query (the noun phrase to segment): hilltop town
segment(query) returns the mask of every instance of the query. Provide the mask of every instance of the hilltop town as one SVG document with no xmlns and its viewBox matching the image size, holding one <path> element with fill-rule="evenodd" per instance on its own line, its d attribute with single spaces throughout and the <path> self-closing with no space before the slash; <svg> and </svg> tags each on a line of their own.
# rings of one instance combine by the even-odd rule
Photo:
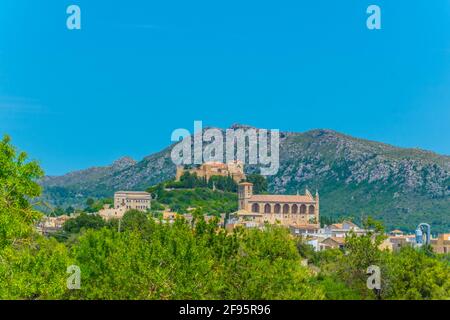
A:
<svg viewBox="0 0 450 320">
<path fill-rule="evenodd" d="M 175 181 L 172 186 L 182 182 L 188 177 L 194 177 L 200 181 L 204 181 L 205 185 L 217 178 L 230 179 L 236 183 L 237 193 L 236 205 L 238 210 L 231 212 L 222 212 L 217 215 L 204 213 L 205 220 L 209 221 L 216 217 L 218 218 L 218 226 L 231 232 L 237 227 L 264 229 L 267 224 L 278 225 L 286 228 L 294 237 L 300 237 L 317 252 L 328 249 L 345 248 L 345 239 L 349 234 L 364 235 L 370 231 L 349 220 L 343 220 L 337 223 L 320 224 L 320 199 L 318 189 L 314 196 L 307 188 L 303 195 L 298 192 L 294 195 L 255 194 L 253 183 L 247 182 L 243 163 L 236 161 L 227 164 L 211 162 L 192 168 L 178 167 Z M 152 199 L 152 193 L 140 191 L 117 191 L 114 195 L 113 204 L 106 204 L 97 212 L 88 212 L 92 215 L 97 215 L 106 221 L 122 219 L 126 212 L 133 210 L 144 212 L 159 213 L 157 220 L 166 223 L 172 223 L 179 218 L 191 223 L 194 217 L 192 213 L 196 208 L 192 207 L 185 213 L 176 212 L 168 207 L 159 205 L 156 199 Z M 423 244 L 416 234 L 409 234 L 397 229 L 386 233 L 386 238 L 380 246 L 383 250 L 397 251 L 406 246 L 413 247 L 419 247 Z M 54 217 L 47 217 L 39 223 L 38 227 L 41 233 L 50 233 L 62 230 L 64 223 L 72 218 L 77 218 L 77 213 L 71 216 L 65 215 Z M 450 253 L 450 233 L 439 234 L 434 238 L 426 239 L 436 253 Z M 172 188 L 170 183 L 166 186 L 165 191 L 175 193 L 182 188 Z M 152 201 L 158 204 L 157 208 L 152 211 Z M 212 189 L 217 190 L 216 186 L 213 182 Z"/>
<path fill-rule="evenodd" d="M 267 177 L 268 190 L 273 194 L 282 195 L 294 195 L 308 188 L 314 194 L 316 189 L 320 191 L 321 201 L 321 215 L 339 220 L 350 218 L 360 223 L 361 217 L 369 215 L 382 222 L 389 230 L 400 229 L 407 232 L 413 232 L 422 219 L 433 223 L 433 232 L 444 233 L 450 230 L 449 205 L 450 157 L 423 150 L 401 148 L 377 142 L 364 140 L 333 131 L 320 129 L 303 132 L 280 132 L 280 168 L 277 174 Z M 108 166 L 91 168 L 58 176 L 48 176 L 39 181 L 43 188 L 41 200 L 55 207 L 83 207 L 87 198 L 111 198 L 114 192 L 121 190 L 143 190 L 157 184 L 169 181 L 181 175 L 184 168 L 177 167 L 171 160 L 172 145 L 157 153 L 151 154 L 138 161 L 127 158 L 119 160 Z M 248 164 L 244 170 L 246 175 L 259 172 L 259 168 Z M 235 125 L 230 128 L 247 130 L 245 126 Z M 213 169 L 219 172 L 223 170 L 220 166 Z M 189 169 L 200 169 L 195 165 L 191 165 Z M 195 172 L 200 176 L 204 175 L 202 170 Z"/>
<path fill-rule="evenodd" d="M 199 176 L 193 171 L 203 168 L 187 168 L 179 178 L 151 185 L 145 190 L 117 190 L 112 198 L 87 198 L 84 208 L 58 208 L 42 219 L 33 202 L 40 196 L 40 189 L 36 180 L 43 174 L 37 162 L 27 162 L 25 154 L 17 155 L 7 136 L 0 144 L 0 186 L 0 251 L 0 299 L 165 299 L 263 300 L 272 299 L 307 300 L 328 299 L 449 299 L 450 289 L 448 234 L 431 239 L 431 226 L 422 222 L 413 236 L 394 230 L 386 236 L 382 224 L 368 217 L 359 225 L 351 221 L 333 221 L 322 215 L 324 196 L 319 196 L 321 190 L 276 194 L 269 192 L 266 179 L 258 174 L 247 173 L 244 180 L 238 182 L 230 175 Z M 376 286 L 367 283 L 370 270 L 382 270 L 382 281 Z M 221 166 L 221 174 L 228 168 Z"/>
</svg>

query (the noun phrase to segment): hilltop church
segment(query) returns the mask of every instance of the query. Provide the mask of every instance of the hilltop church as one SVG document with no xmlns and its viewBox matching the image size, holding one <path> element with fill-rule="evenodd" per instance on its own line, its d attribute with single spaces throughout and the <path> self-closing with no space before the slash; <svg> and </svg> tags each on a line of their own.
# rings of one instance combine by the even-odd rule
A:
<svg viewBox="0 0 450 320">
<path fill-rule="evenodd" d="M 258 223 L 263 223 L 267 222 L 272 224 L 279 223 L 285 226 L 301 226 L 319 228 L 319 195 L 317 191 L 315 197 L 306 189 L 305 195 L 253 195 L 253 183 L 244 182 L 239 184 L 238 190 L 239 208 L 237 215 L 240 220 L 251 221 Z"/>
</svg>

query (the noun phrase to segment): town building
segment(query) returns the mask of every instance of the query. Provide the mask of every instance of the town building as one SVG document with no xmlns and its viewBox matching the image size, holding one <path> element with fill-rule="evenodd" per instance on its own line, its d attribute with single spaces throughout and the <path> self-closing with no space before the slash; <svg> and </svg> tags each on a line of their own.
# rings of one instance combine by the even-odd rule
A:
<svg viewBox="0 0 450 320">
<path fill-rule="evenodd" d="M 406 247 L 415 247 L 416 245 L 416 239 L 415 235 L 407 235 L 400 234 L 396 235 L 389 235 L 388 237 L 385 241 L 381 246 L 382 249 L 386 249 L 390 251 L 399 251 L 401 248 Z"/>
<path fill-rule="evenodd" d="M 353 233 L 359 236 L 367 234 L 367 230 L 361 228 L 357 225 L 354 223 L 350 221 L 344 221 L 341 223 L 337 223 L 326 226 L 325 227 L 321 229 L 319 233 L 327 237 L 345 238 L 349 233 Z"/>
<path fill-rule="evenodd" d="M 114 207 L 110 207 L 110 205 L 104 205 L 103 209 L 101 209 L 98 213 L 98 215 L 107 221 L 114 219 L 122 219 L 128 209 L 124 206 L 119 206 L 118 208 Z"/>
<path fill-rule="evenodd" d="M 437 239 L 432 239 L 431 241 L 431 245 L 435 253 L 444 254 L 450 253 L 450 233 L 445 233 L 447 234 L 440 234 Z"/>
<path fill-rule="evenodd" d="M 316 236 L 320 233 L 321 229 L 318 225 L 313 225 L 310 224 L 306 225 L 290 225 L 289 228 L 292 235 L 306 237 L 312 236 Z"/>
<path fill-rule="evenodd" d="M 244 172 L 244 164 L 240 161 L 233 161 L 228 163 L 214 162 L 207 162 L 197 167 L 189 169 L 185 169 L 182 165 L 177 167 L 176 176 L 176 181 L 180 181 L 181 178 L 185 172 L 189 172 L 190 174 L 194 174 L 200 178 L 206 178 L 207 181 L 213 176 L 232 177 L 235 182 L 238 183 L 246 179 Z"/>
<path fill-rule="evenodd" d="M 36 226 L 37 232 L 43 235 L 47 235 L 59 231 L 63 228 L 65 222 L 72 218 L 66 215 L 62 215 L 62 216 L 55 217 L 45 216 Z"/>
<path fill-rule="evenodd" d="M 134 191 L 119 191 L 114 194 L 114 206 L 106 205 L 97 213 L 105 220 L 118 219 L 122 219 L 126 212 L 130 210 L 136 210 L 140 211 L 145 212 L 151 208 L 151 196 L 148 192 Z"/>
<path fill-rule="evenodd" d="M 133 210 L 146 211 L 151 208 L 151 196 L 148 192 L 134 191 L 119 191 L 114 194 L 114 208 L 117 209 L 124 208 L 127 210 Z"/>
<path fill-rule="evenodd" d="M 293 226 L 314 227 L 319 228 L 319 196 L 317 192 L 315 198 L 307 189 L 304 195 L 253 195 L 253 184 L 248 182 L 239 183 L 238 190 L 238 205 L 239 209 L 234 215 L 240 220 L 257 224 L 259 223 L 280 224 L 287 227 Z"/>
<path fill-rule="evenodd" d="M 344 249 L 345 245 L 345 238 L 341 237 L 329 237 L 319 242 L 318 247 L 319 245 L 319 251 L 321 251 L 329 249 Z"/>
<path fill-rule="evenodd" d="M 404 234 L 404 232 L 400 230 L 396 229 L 394 230 L 389 232 L 389 235 L 392 236 L 403 236 Z"/>
</svg>

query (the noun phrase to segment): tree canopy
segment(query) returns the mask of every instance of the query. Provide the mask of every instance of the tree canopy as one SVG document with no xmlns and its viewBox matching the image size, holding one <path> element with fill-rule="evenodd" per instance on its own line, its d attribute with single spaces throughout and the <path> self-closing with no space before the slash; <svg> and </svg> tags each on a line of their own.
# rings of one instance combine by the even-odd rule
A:
<svg viewBox="0 0 450 320">
<path fill-rule="evenodd" d="M 17 153 L 7 136 L 0 142 L 0 299 L 272 299 L 375 299 L 375 294 L 366 287 L 368 265 L 377 264 L 381 270 L 382 287 L 380 299 L 450 299 L 450 257 L 435 254 L 428 248 L 417 249 L 407 248 L 395 253 L 380 250 L 379 245 L 383 239 L 382 225 L 368 218 L 365 227 L 371 230 L 367 235 L 359 236 L 352 234 L 346 239 L 345 248 L 316 252 L 300 238 L 293 237 L 286 228 L 267 224 L 263 230 L 239 228 L 230 233 L 218 226 L 218 218 L 206 222 L 203 213 L 211 208 L 199 207 L 193 212 L 194 222 L 190 225 L 182 216 L 172 224 L 155 219 L 152 215 L 134 210 L 128 211 L 120 221 L 105 222 L 95 215 L 82 214 L 66 223 L 63 229 L 72 237 L 48 238 L 37 234 L 34 227 L 40 216 L 29 201 L 41 193 L 37 181 L 43 174 L 38 164 L 27 160 L 25 153 Z M 67 268 L 74 265 L 81 269 L 81 286 L 79 290 L 69 290 L 67 286 Z M 161 201 L 169 199 L 168 194 L 176 194 L 176 203 L 183 207 L 189 199 L 183 192 L 197 192 L 185 189 L 182 193 L 165 193 L 164 186 L 158 185 L 151 190 L 160 196 Z M 200 187 L 197 200 L 218 199 L 227 193 Z M 307 258 L 310 266 L 303 264 Z M 96 204 L 90 201 L 89 206 Z"/>
</svg>

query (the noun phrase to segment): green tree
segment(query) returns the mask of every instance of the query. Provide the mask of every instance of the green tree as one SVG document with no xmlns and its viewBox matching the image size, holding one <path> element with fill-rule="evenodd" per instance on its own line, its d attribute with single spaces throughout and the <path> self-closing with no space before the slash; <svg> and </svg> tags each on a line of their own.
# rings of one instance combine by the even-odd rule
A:
<svg viewBox="0 0 450 320">
<path fill-rule="evenodd" d="M 385 238 L 383 225 L 369 217 L 364 221 L 364 228 L 368 230 L 367 234 L 363 235 L 358 235 L 352 232 L 346 237 L 345 246 L 345 255 L 341 256 L 341 260 L 339 262 L 338 273 L 341 279 L 350 287 L 360 292 L 361 296 L 367 298 L 375 298 L 374 292 L 370 291 L 367 287 L 367 268 L 372 265 L 376 265 L 383 269 L 383 254 L 379 248 L 380 245 Z"/>
<path fill-rule="evenodd" d="M 5 246 L 11 244 L 17 244 L 24 241 L 29 238 L 33 231 L 33 226 L 42 215 L 33 209 L 28 199 L 36 197 L 40 195 L 41 189 L 36 180 L 43 176 L 43 172 L 36 161 L 27 161 L 27 155 L 23 152 L 18 153 L 15 147 L 11 145 L 9 136 L 5 136 L 0 143 L 0 249 Z"/>
<path fill-rule="evenodd" d="M 71 206 L 70 206 L 66 208 L 65 213 L 68 215 L 70 215 L 74 213 L 75 211 L 75 209 Z"/>
<path fill-rule="evenodd" d="M 391 299 L 411 299 L 415 300 L 430 299 L 450 299 L 450 266 L 435 256 L 429 254 L 429 252 L 425 249 L 418 250 L 410 247 L 404 247 L 400 252 L 390 255 L 386 255 L 385 260 L 387 267 L 384 276 L 387 280 L 385 283 L 385 297 Z"/>
<path fill-rule="evenodd" d="M 101 228 L 105 226 L 105 223 L 101 216 L 95 215 L 90 215 L 85 213 L 81 213 L 80 215 L 75 218 L 70 219 L 66 221 L 63 227 L 63 230 L 68 233 L 79 233 L 83 229 L 97 229 Z"/>
<path fill-rule="evenodd" d="M 268 189 L 268 184 L 267 180 L 264 176 L 257 174 L 251 174 L 247 176 L 247 182 L 253 183 L 253 189 L 255 194 L 262 194 L 267 193 Z"/>
<path fill-rule="evenodd" d="M 148 215 L 145 213 L 138 210 L 128 210 L 124 215 L 121 222 L 121 230 L 131 230 L 138 231 L 142 233 L 146 233 L 150 232 L 151 226 Z"/>
<path fill-rule="evenodd" d="M 10 142 L 10 138 L 6 136 L 0 143 L 0 299 L 54 299 L 61 298 L 65 291 L 66 268 L 70 263 L 66 248 L 53 239 L 49 240 L 35 234 L 34 225 L 42 215 L 33 209 L 28 200 L 38 196 L 41 190 L 36 180 L 42 177 L 43 173 L 36 161 L 28 161 L 25 152 L 18 153 Z"/>
<path fill-rule="evenodd" d="M 67 292 L 67 286 L 66 282 L 68 275 L 66 272 L 68 266 L 72 265 L 73 261 L 69 256 L 66 247 L 62 244 L 58 243 L 55 239 L 46 239 L 42 237 L 38 237 L 34 242 L 17 248 L 11 247 L 7 247 L 0 251 L 0 299 L 26 299 L 30 300 L 55 299 L 64 299 Z"/>
<path fill-rule="evenodd" d="M 86 204 L 88 207 L 92 207 L 92 206 L 95 202 L 95 200 L 91 198 L 89 198 L 86 200 Z"/>
</svg>

